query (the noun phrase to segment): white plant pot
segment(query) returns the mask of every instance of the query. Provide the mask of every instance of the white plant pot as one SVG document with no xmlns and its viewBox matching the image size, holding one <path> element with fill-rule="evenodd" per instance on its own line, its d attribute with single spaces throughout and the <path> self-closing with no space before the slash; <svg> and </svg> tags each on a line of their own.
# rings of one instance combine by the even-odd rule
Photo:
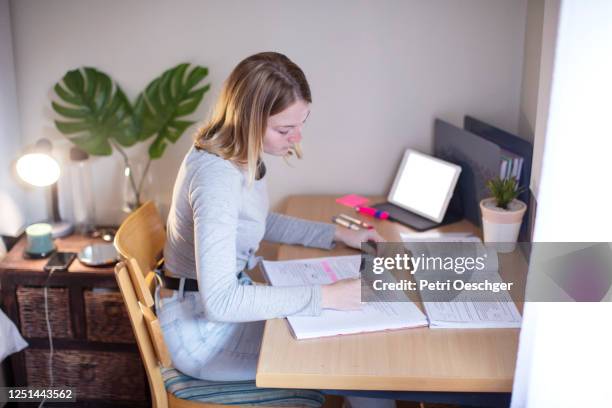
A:
<svg viewBox="0 0 612 408">
<path fill-rule="evenodd" d="M 504 209 L 497 207 L 494 197 L 481 200 L 480 205 L 482 218 L 484 241 L 488 243 L 497 243 L 496 247 L 499 252 L 505 253 L 514 251 L 522 222 L 523 217 L 527 207 L 526 204 L 519 200 L 514 200 L 508 205 L 508 209 Z"/>
</svg>

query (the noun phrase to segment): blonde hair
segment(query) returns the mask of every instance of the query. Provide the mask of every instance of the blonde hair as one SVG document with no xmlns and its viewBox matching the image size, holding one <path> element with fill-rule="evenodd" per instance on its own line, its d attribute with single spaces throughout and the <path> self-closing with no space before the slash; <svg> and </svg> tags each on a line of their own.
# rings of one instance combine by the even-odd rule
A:
<svg viewBox="0 0 612 408">
<path fill-rule="evenodd" d="M 258 170 L 260 157 L 263 150 L 263 139 L 269 117 L 282 111 L 298 100 L 312 103 L 310 89 L 303 71 L 285 55 L 274 52 L 263 52 L 251 56 L 238 63 L 224 84 L 210 120 L 195 134 L 195 147 L 217 155 L 247 169 L 249 184 L 255 180 Z M 300 159 L 302 155 L 300 146 L 296 144 L 290 152 Z"/>
</svg>

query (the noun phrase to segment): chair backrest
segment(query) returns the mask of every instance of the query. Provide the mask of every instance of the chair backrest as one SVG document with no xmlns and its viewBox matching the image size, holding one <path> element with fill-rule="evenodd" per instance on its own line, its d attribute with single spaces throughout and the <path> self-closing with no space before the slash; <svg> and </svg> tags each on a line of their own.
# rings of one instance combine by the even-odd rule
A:
<svg viewBox="0 0 612 408">
<path fill-rule="evenodd" d="M 163 250 L 165 242 L 165 231 L 164 224 L 154 202 L 148 201 L 129 215 L 121 225 L 115 237 L 115 247 L 123 258 L 134 258 L 139 264 L 141 271 L 146 273 L 154 268 Z"/>
<path fill-rule="evenodd" d="M 171 363 L 167 348 L 164 341 L 160 325 L 155 314 L 154 304 L 155 274 L 153 270 L 162 252 L 165 240 L 165 233 L 163 223 L 155 205 L 151 202 L 147 202 L 136 210 L 122 223 L 115 237 L 115 246 L 122 258 L 122 262 L 118 263 L 115 268 L 116 279 L 127 309 L 146 372 L 151 392 L 153 406 L 157 408 L 166 408 L 169 403 L 161 373 L 160 366 L 169 367 Z"/>
</svg>

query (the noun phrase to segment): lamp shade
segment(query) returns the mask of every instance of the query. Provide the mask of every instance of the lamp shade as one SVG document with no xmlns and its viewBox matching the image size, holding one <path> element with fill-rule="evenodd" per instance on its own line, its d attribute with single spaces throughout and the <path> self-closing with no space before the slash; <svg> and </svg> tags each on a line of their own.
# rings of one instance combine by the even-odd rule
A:
<svg viewBox="0 0 612 408">
<path fill-rule="evenodd" d="M 29 184 L 40 187 L 43 187 L 51 185 L 59 179 L 60 173 L 60 169 L 59 165 L 55 159 L 48 155 L 43 153 L 30 153 L 24 155 L 17 160 L 16 169 L 18 176 L 24 181 Z"/>
</svg>

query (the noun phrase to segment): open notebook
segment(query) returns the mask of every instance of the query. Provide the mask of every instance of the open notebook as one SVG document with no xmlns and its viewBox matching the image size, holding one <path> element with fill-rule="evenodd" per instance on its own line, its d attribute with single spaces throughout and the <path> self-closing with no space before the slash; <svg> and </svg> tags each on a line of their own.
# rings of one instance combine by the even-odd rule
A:
<svg viewBox="0 0 612 408">
<path fill-rule="evenodd" d="M 404 302 L 371 302 L 362 304 L 362 309 L 357 311 L 340 311 L 325 309 L 320 316 L 293 316 L 287 317 L 294 336 L 298 339 L 304 339 L 357 333 L 427 326 L 427 318 L 412 301 L 407 298 Z M 263 261 L 263 268 L 269 283 L 274 286 L 286 286 L 324 284 L 329 284 L 341 279 L 359 277 L 360 255 L 283 261 Z"/>
</svg>

